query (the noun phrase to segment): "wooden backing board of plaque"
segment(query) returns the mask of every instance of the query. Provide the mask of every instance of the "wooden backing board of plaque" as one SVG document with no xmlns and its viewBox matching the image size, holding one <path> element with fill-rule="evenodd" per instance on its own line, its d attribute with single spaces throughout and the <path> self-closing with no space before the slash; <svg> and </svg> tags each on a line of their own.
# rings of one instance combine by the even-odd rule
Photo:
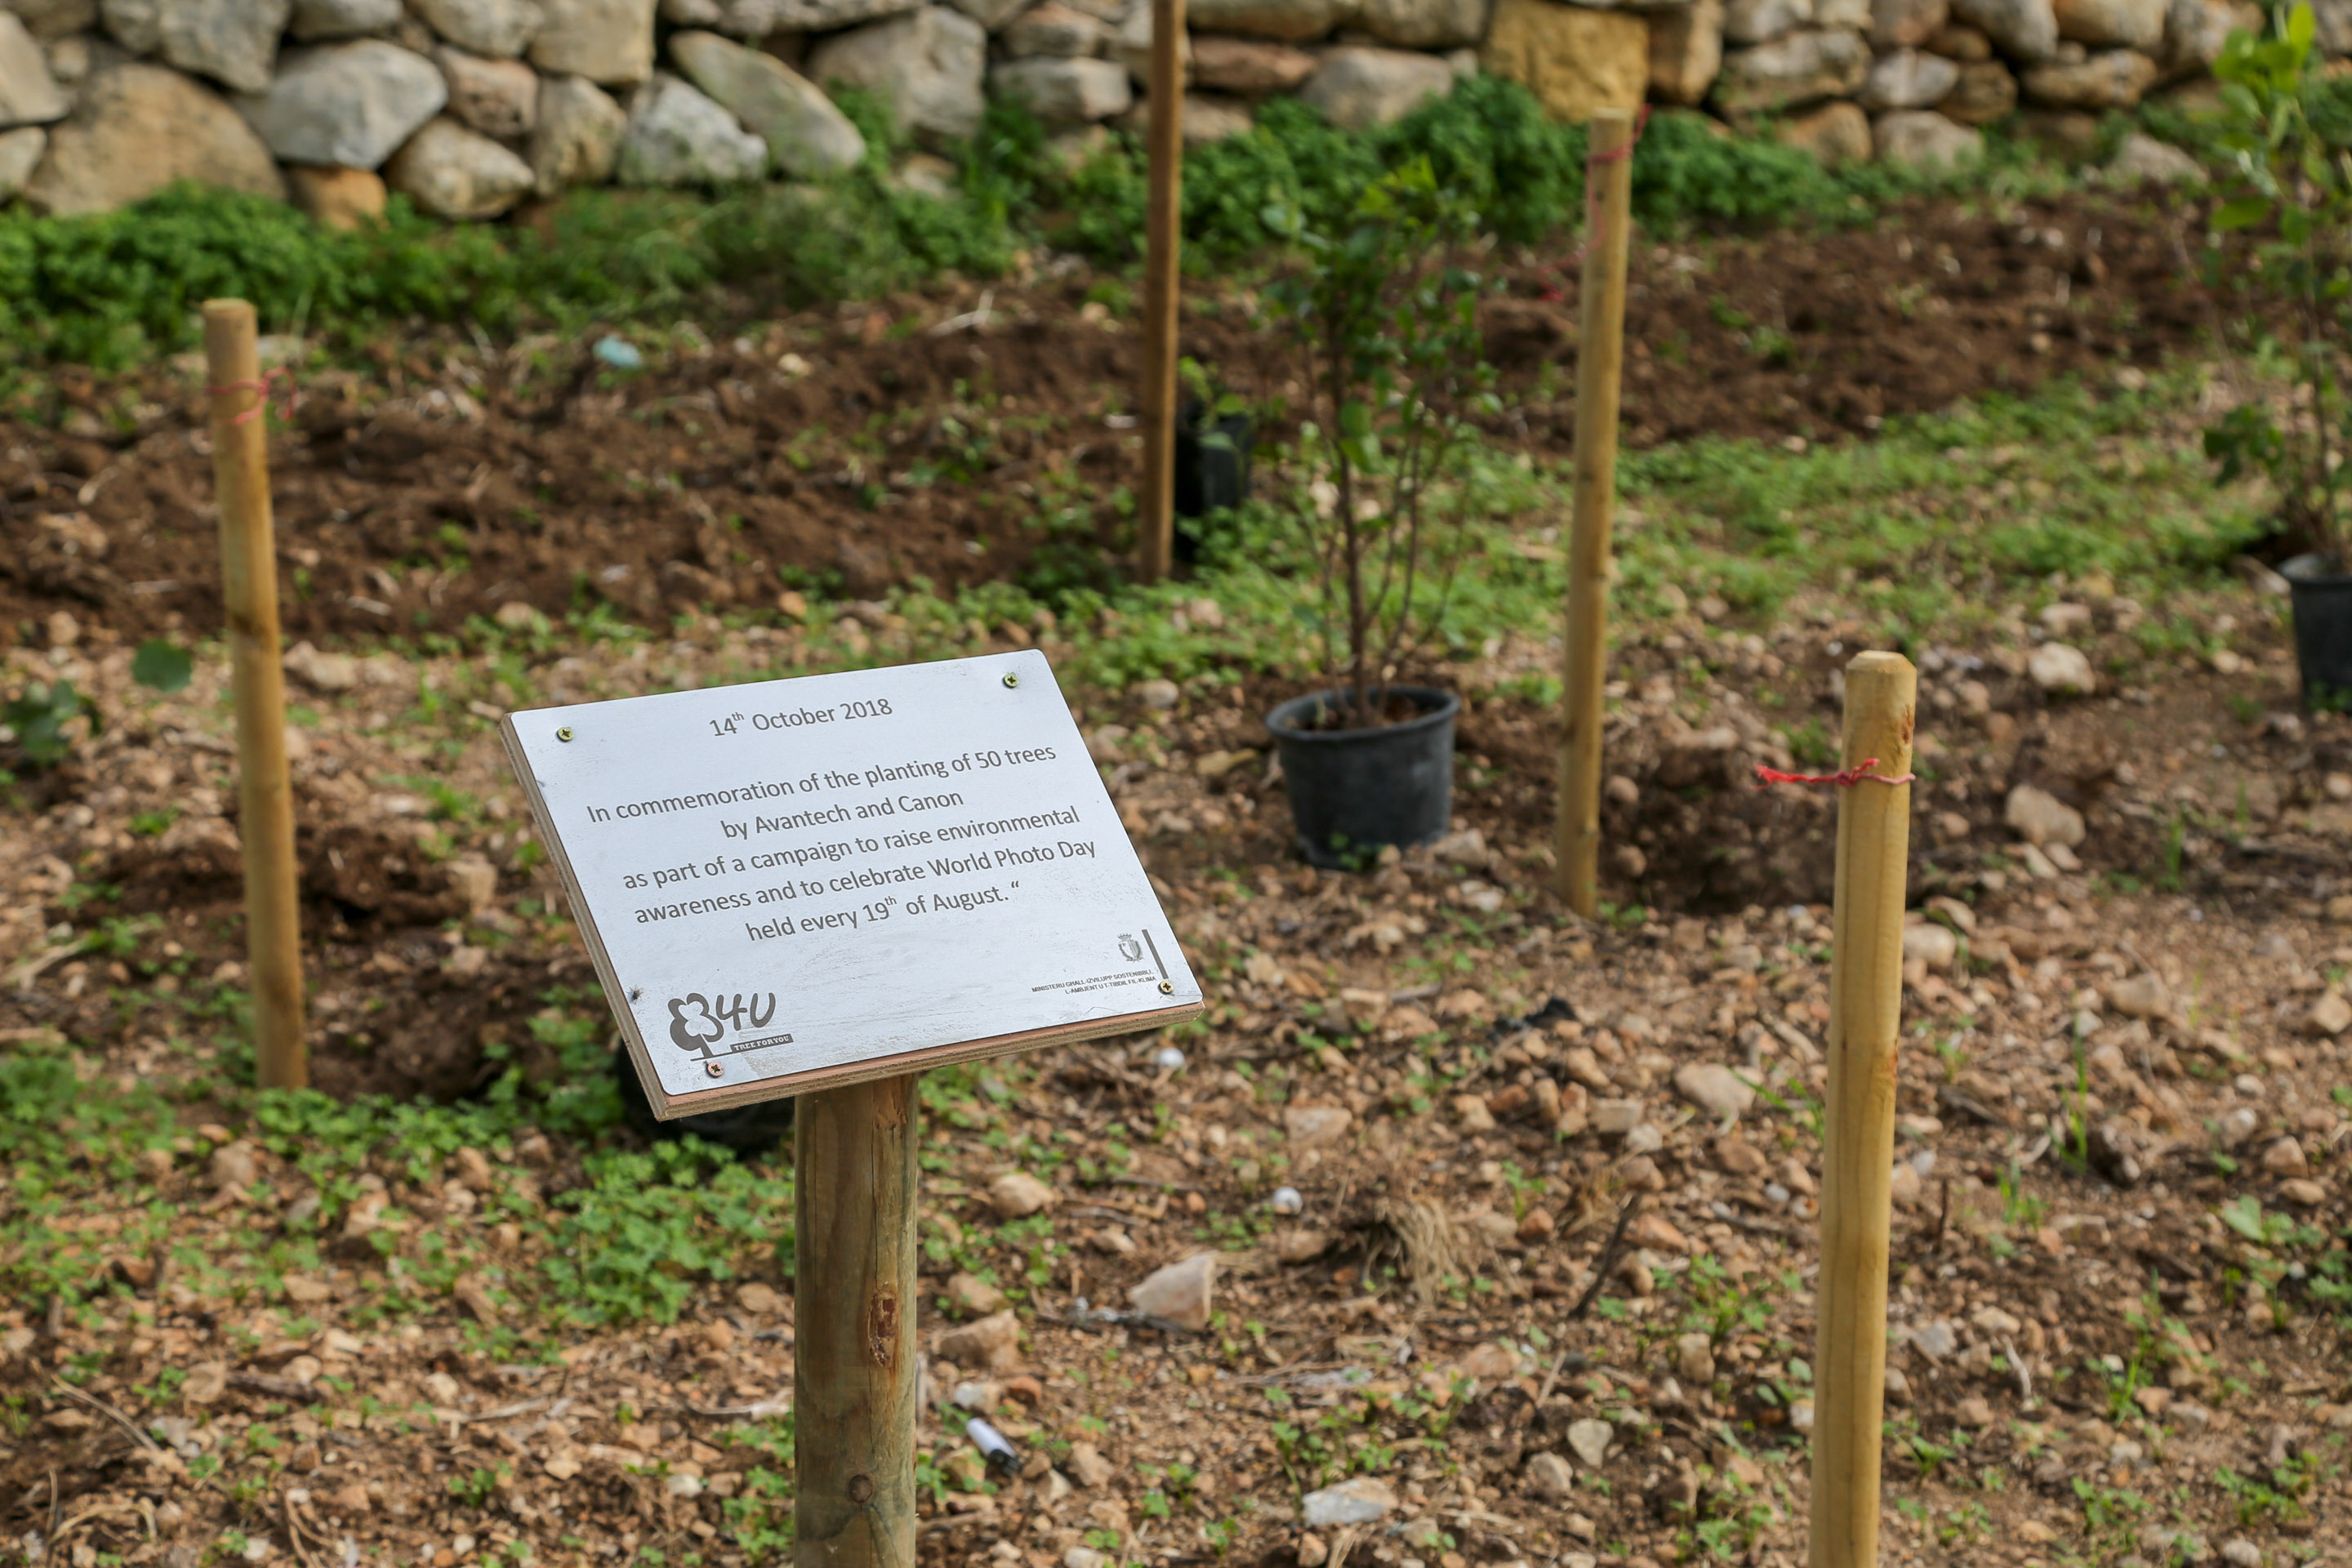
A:
<svg viewBox="0 0 2352 1568">
<path fill-rule="evenodd" d="M 511 766 L 524 791 L 536 828 L 559 873 L 571 912 L 656 1118 L 669 1120 L 982 1058 L 1191 1022 L 1205 1014 L 1204 1001 L 936 1046 L 673 1096 L 664 1089 L 632 1012 L 612 1000 L 624 994 L 604 944 L 519 738 L 512 713 L 500 721 L 500 732 Z"/>
</svg>

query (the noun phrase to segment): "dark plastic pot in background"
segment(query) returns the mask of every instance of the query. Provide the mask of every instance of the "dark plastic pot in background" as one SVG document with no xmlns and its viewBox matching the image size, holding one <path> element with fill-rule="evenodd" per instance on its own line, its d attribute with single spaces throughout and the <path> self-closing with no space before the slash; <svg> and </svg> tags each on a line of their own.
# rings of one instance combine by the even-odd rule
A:
<svg viewBox="0 0 2352 1568">
<path fill-rule="evenodd" d="M 633 1128 L 650 1139 L 675 1140 L 691 1135 L 727 1148 L 743 1158 L 756 1158 L 775 1149 L 793 1129 L 796 1100 L 791 1097 L 663 1121 L 656 1120 L 635 1064 L 625 1047 L 615 1050 L 612 1060 L 627 1117 Z"/>
<path fill-rule="evenodd" d="M 1246 416 L 1231 415 L 1216 422 L 1214 429 L 1223 441 L 1205 444 L 1200 426 L 1204 409 L 1198 401 L 1188 401 L 1180 407 L 1176 428 L 1172 475 L 1173 510 L 1177 518 L 1202 518 L 1220 509 L 1238 508 L 1247 497 L 1254 425 Z M 1189 563 L 1198 555 L 1199 531 L 1177 528 L 1177 556 Z"/>
<path fill-rule="evenodd" d="M 2314 708 L 2352 709 L 2352 574 L 2336 569 L 2338 563 L 2316 553 L 2298 556 L 2284 563 L 2280 569 L 2290 587 L 2295 647 L 2305 704 Z"/>
<path fill-rule="evenodd" d="M 1363 869 L 1386 845 L 1405 848 L 1431 842 L 1448 831 L 1457 696 L 1442 689 L 1391 685 L 1387 692 L 1420 710 L 1413 718 L 1371 729 L 1316 729 L 1317 717 L 1338 705 L 1336 690 L 1310 694 L 1278 706 L 1265 720 L 1275 739 L 1300 848 L 1310 864 L 1328 868 Z"/>
</svg>

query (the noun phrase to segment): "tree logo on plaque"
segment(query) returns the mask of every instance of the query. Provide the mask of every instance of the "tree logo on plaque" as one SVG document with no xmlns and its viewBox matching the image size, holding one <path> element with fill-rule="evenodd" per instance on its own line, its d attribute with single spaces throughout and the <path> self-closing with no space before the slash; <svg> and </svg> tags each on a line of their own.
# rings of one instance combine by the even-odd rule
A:
<svg viewBox="0 0 2352 1568">
<path fill-rule="evenodd" d="M 740 1034 L 764 1029 L 776 1016 L 776 994 L 746 996 L 739 993 L 722 1005 L 723 992 L 709 998 L 698 992 L 668 1000 L 669 1037 L 675 1045 L 707 1060 L 714 1055 L 713 1047 L 732 1029 Z M 766 1046 L 791 1043 L 792 1036 L 788 1034 L 737 1042 L 724 1054 L 732 1054 Z"/>
</svg>

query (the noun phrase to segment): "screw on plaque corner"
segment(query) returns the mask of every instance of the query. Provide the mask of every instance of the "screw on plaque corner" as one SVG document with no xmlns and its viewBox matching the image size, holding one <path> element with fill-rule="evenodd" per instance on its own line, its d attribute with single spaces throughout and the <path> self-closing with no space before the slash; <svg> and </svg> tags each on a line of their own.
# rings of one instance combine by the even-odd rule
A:
<svg viewBox="0 0 2352 1568">
<path fill-rule="evenodd" d="M 1002 678 L 1002 683 L 1007 689 L 1017 689 L 1020 683 L 1020 678 L 1016 672 L 1008 672 Z"/>
<path fill-rule="evenodd" d="M 564 726 L 559 728 L 555 732 L 556 739 L 560 742 L 567 742 L 574 739 L 574 732 L 571 726 Z"/>
<path fill-rule="evenodd" d="M 1175 989 L 1172 982 L 1164 980 L 1159 984 L 1159 991 L 1165 995 L 1172 995 Z"/>
<path fill-rule="evenodd" d="M 707 1075 L 715 1079 L 723 1077 L 725 1069 L 723 1064 L 719 1061 L 714 1059 L 706 1061 L 705 1069 Z"/>
</svg>

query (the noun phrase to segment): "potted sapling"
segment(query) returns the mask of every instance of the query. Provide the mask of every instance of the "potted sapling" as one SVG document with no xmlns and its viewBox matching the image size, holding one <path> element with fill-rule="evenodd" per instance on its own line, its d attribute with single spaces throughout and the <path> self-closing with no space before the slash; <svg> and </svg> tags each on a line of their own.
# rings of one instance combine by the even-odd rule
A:
<svg viewBox="0 0 2352 1568">
<path fill-rule="evenodd" d="M 2266 33 L 2232 32 L 2214 69 L 2222 85 L 2221 201 L 2210 219 L 2220 241 L 2218 276 L 2254 295 L 2241 325 L 2289 369 L 2294 390 L 2279 409 L 2251 396 L 2206 432 L 2205 444 L 2225 482 L 2256 472 L 2269 479 L 2292 555 L 2279 568 L 2289 584 L 2295 646 L 2305 700 L 2314 707 L 2352 709 L 2352 415 L 2343 377 L 2352 338 L 2352 121 L 2336 104 L 2315 45 L 2317 26 L 2310 4 L 2273 16 Z"/>
<path fill-rule="evenodd" d="M 1400 677 L 1425 658 L 1424 642 L 1442 617 L 1462 547 L 1467 416 L 1495 406 L 1475 312 L 1483 280 L 1472 268 L 1474 215 L 1421 161 L 1378 180 L 1339 221 L 1318 227 L 1295 208 L 1269 208 L 1265 221 L 1297 247 L 1298 263 L 1266 296 L 1289 330 L 1307 388 L 1299 448 L 1307 481 L 1295 488 L 1295 508 L 1318 587 L 1304 613 L 1318 667 L 1319 689 L 1278 705 L 1265 719 L 1275 739 L 1300 849 L 1314 865 L 1359 868 L 1384 846 L 1411 847 L 1436 839 L 1449 828 L 1456 695 Z"/>
</svg>

